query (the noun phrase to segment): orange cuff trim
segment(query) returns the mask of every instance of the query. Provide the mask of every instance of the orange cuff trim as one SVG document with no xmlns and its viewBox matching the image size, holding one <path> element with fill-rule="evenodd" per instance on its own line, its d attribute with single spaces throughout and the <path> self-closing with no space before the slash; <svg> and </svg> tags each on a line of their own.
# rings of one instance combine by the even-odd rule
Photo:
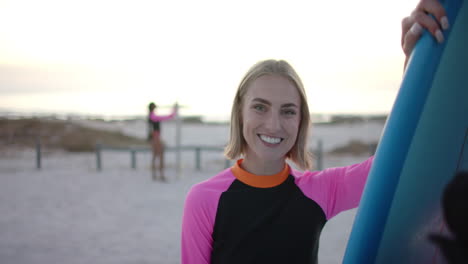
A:
<svg viewBox="0 0 468 264">
<path fill-rule="evenodd" d="M 250 186 L 260 188 L 269 188 L 277 186 L 284 182 L 289 176 L 290 168 L 288 164 L 285 165 L 282 171 L 277 174 L 271 175 L 256 175 L 249 172 L 245 170 L 240 166 L 244 159 L 239 159 L 231 169 L 235 177 L 240 181 Z"/>
</svg>

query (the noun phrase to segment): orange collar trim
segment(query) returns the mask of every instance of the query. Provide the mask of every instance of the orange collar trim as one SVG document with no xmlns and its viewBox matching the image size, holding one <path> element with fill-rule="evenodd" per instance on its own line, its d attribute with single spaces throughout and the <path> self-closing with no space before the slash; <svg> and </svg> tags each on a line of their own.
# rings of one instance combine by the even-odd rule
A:
<svg viewBox="0 0 468 264">
<path fill-rule="evenodd" d="M 245 170 L 240 166 L 244 159 L 239 159 L 231 169 L 235 177 L 240 181 L 250 186 L 260 188 L 269 188 L 277 186 L 284 182 L 289 176 L 290 168 L 288 164 L 285 165 L 282 171 L 277 174 L 271 175 L 256 175 L 249 172 Z"/>
</svg>

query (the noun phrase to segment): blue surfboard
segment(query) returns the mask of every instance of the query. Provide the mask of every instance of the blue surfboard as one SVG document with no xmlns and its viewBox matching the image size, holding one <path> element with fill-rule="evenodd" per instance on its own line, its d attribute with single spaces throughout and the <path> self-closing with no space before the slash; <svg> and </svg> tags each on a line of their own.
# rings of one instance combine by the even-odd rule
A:
<svg viewBox="0 0 468 264">
<path fill-rule="evenodd" d="M 446 39 L 445 43 L 439 44 L 426 32 L 417 44 L 411 57 L 395 102 L 384 129 L 355 220 L 343 262 L 347 264 L 384 263 L 412 264 L 423 263 L 446 263 L 438 248 L 428 240 L 429 234 L 448 233 L 441 210 L 441 195 L 446 185 L 453 177 L 457 171 L 468 170 L 468 1 L 458 0 L 448 0 L 443 3 L 446 9 L 452 27 L 444 33 Z"/>
</svg>

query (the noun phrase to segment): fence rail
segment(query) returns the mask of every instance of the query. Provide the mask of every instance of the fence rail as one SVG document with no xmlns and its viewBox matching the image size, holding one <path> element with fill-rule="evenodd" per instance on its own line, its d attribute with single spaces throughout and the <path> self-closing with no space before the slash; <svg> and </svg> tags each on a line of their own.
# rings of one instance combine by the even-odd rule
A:
<svg viewBox="0 0 468 264">
<path fill-rule="evenodd" d="M 150 152 L 152 148 L 148 147 L 121 147 L 109 146 L 97 143 L 95 148 L 96 162 L 96 167 L 97 171 L 102 171 L 103 167 L 102 153 L 103 151 L 126 152 L 130 152 L 130 165 L 132 169 L 136 169 L 137 159 L 137 153 L 142 152 Z M 202 152 L 206 151 L 211 152 L 223 152 L 225 148 L 218 146 L 207 146 L 189 145 L 184 146 L 180 146 L 180 148 L 174 147 L 166 147 L 165 151 L 170 152 L 174 152 L 179 153 L 182 151 L 193 151 L 195 160 L 196 170 L 201 170 L 202 156 Z M 317 147 L 313 152 L 316 159 L 316 170 L 323 170 L 323 144 L 322 140 L 318 140 Z M 42 146 L 41 142 L 40 137 L 35 137 L 36 161 L 36 167 L 39 171 L 42 167 Z M 227 168 L 231 166 L 231 160 L 225 159 L 224 167 Z"/>
<path fill-rule="evenodd" d="M 137 159 L 137 152 L 150 152 L 152 148 L 148 147 L 120 147 L 108 146 L 98 143 L 96 146 L 96 167 L 98 171 L 102 171 L 102 151 L 126 152 L 130 152 L 130 163 L 132 169 L 136 169 Z M 174 147 L 166 147 L 165 151 L 169 152 L 186 151 L 193 151 L 195 154 L 195 158 L 196 170 L 201 170 L 201 157 L 202 151 L 221 152 L 225 149 L 223 147 L 209 146 L 204 146 L 188 145 L 186 146 L 180 146 L 180 148 Z M 225 158 L 225 168 L 227 168 L 231 165 L 231 161 Z"/>
<path fill-rule="evenodd" d="M 137 152 L 150 152 L 152 148 L 148 147 L 120 147 L 108 146 L 97 143 L 96 146 L 96 167 L 98 171 L 102 171 L 102 151 L 130 152 L 130 163 L 132 169 L 136 169 L 137 159 Z M 195 158 L 196 170 L 201 171 L 201 156 L 202 151 L 221 152 L 225 151 L 223 147 L 211 146 L 185 145 L 187 146 L 180 146 L 180 148 L 174 147 L 166 147 L 165 151 L 169 152 L 188 151 L 193 151 L 195 154 Z M 317 148 L 314 152 L 316 160 L 316 166 L 318 170 L 323 170 L 323 145 L 322 140 L 318 140 Z M 231 167 L 231 162 L 229 159 L 225 159 L 225 168 Z"/>
</svg>

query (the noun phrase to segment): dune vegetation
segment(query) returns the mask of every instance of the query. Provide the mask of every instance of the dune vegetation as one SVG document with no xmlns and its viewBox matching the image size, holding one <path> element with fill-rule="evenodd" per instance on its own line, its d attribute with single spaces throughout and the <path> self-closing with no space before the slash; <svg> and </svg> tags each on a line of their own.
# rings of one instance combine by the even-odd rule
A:
<svg viewBox="0 0 468 264">
<path fill-rule="evenodd" d="M 34 148 L 38 141 L 44 149 L 62 149 L 71 152 L 87 152 L 94 151 L 97 143 L 100 143 L 105 145 L 118 147 L 135 146 L 146 146 L 147 142 L 145 140 L 125 135 L 121 132 L 100 130 L 82 126 L 67 120 L 32 118 L 26 119 L 0 119 L 0 146 L 3 148 Z"/>
</svg>

